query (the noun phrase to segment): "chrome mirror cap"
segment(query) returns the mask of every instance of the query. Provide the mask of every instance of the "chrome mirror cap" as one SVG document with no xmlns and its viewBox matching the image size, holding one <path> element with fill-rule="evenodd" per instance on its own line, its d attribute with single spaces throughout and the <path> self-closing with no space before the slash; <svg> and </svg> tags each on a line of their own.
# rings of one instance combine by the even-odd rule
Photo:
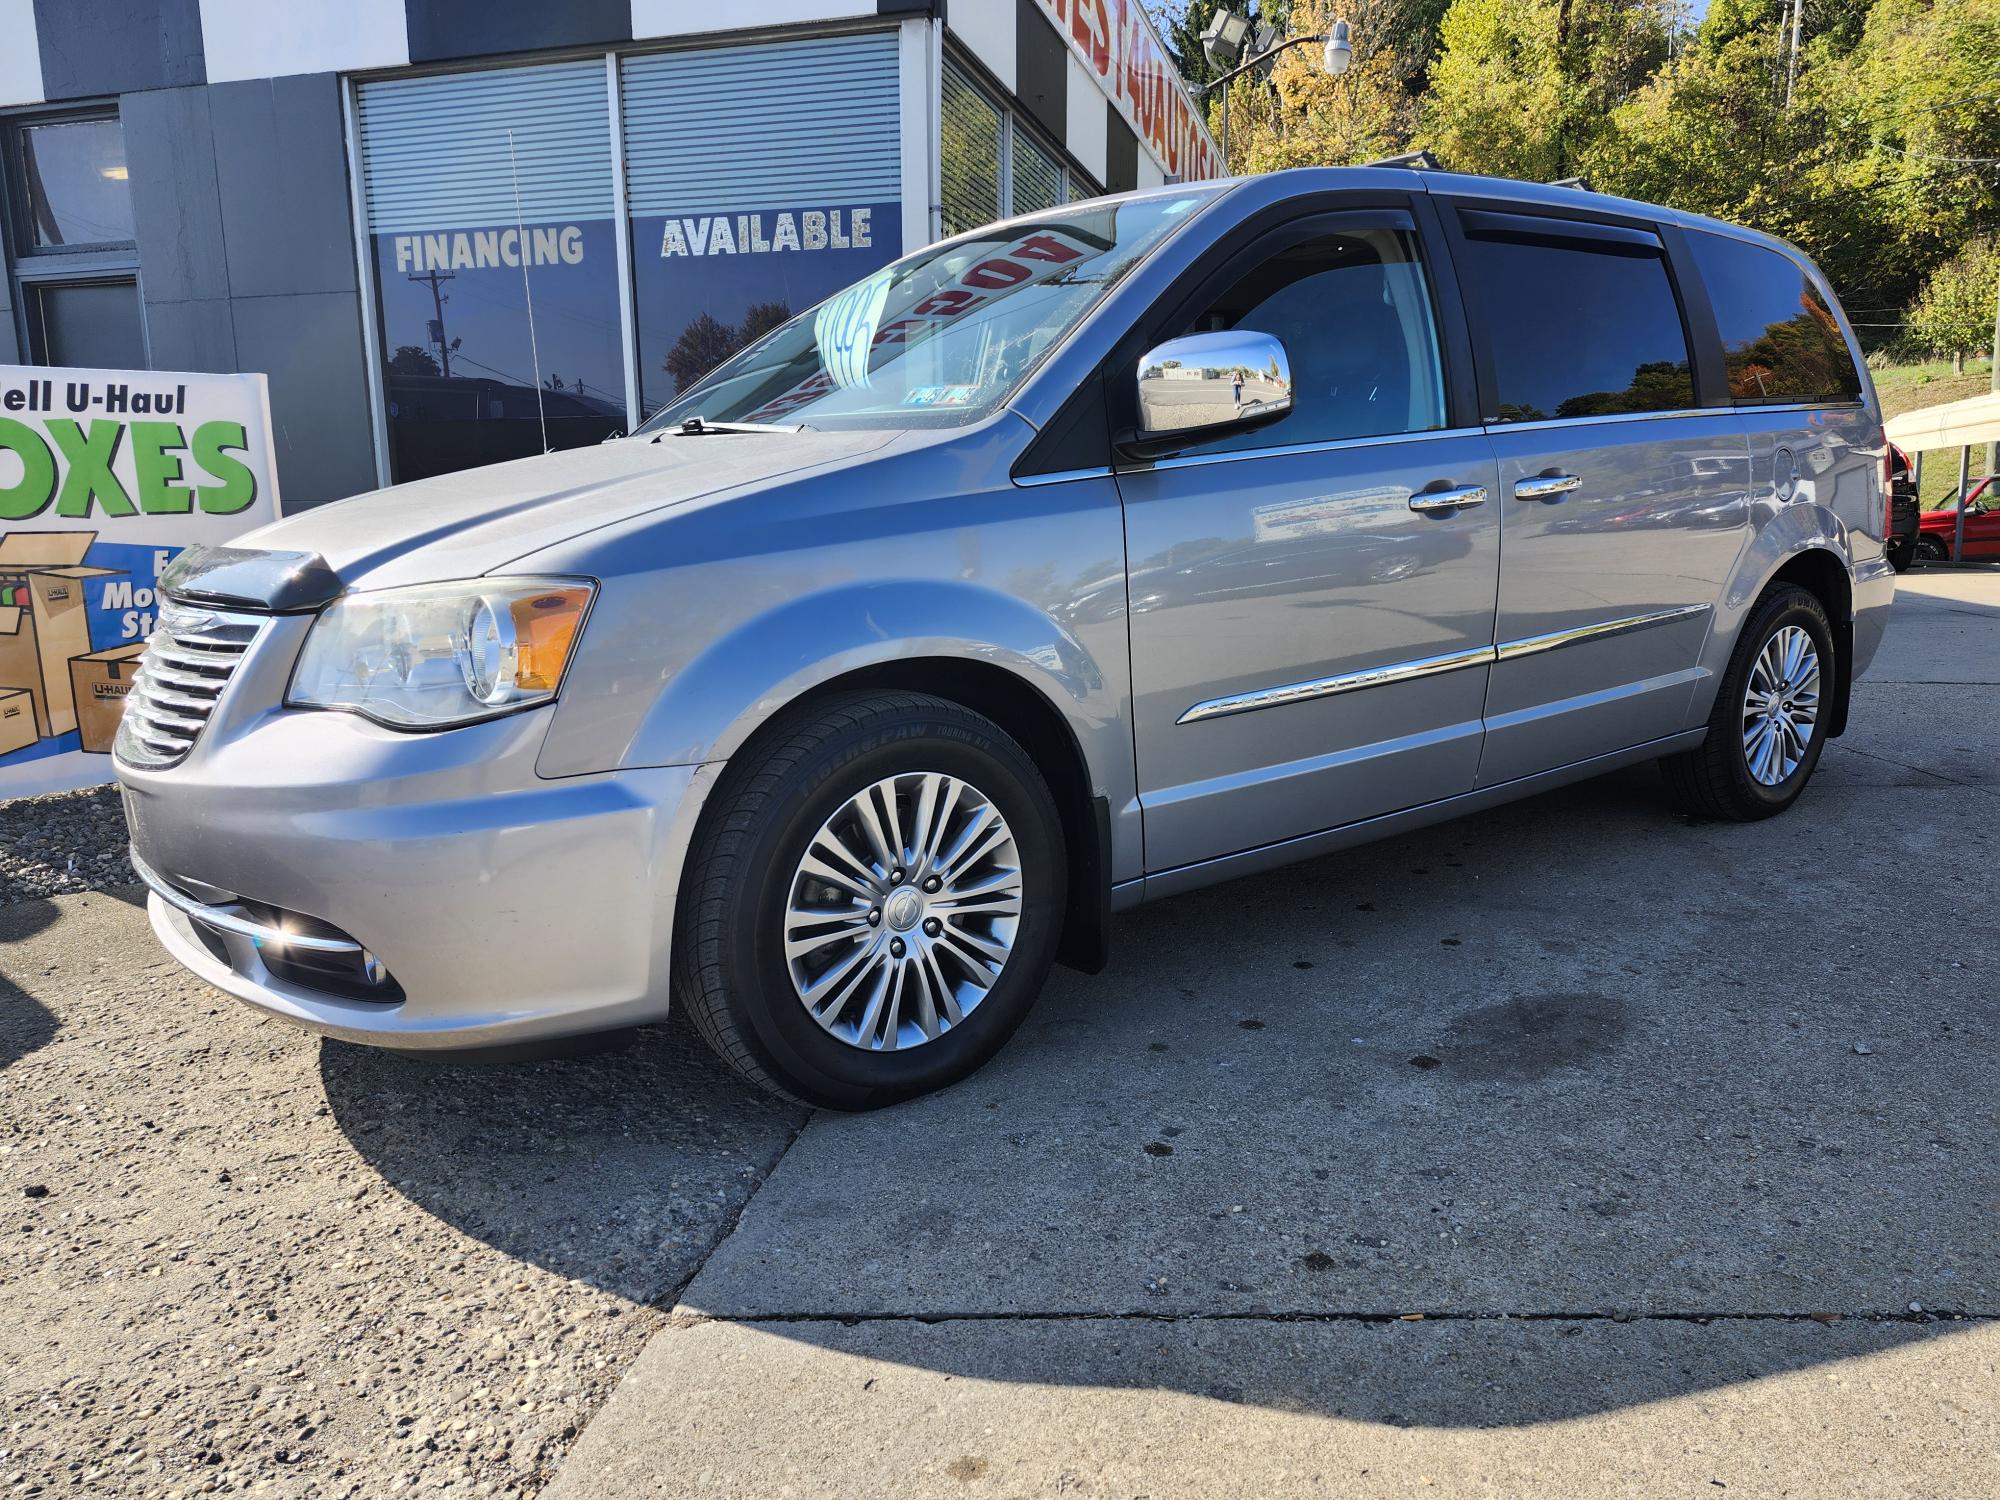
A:
<svg viewBox="0 0 2000 1500">
<path fill-rule="evenodd" d="M 1139 454 L 1164 452 L 1176 444 L 1269 423 L 1291 412 L 1293 401 L 1290 361 L 1281 339 L 1252 329 L 1194 334 L 1158 345 L 1142 357 L 1137 370 L 1138 427 L 1124 447 Z"/>
</svg>

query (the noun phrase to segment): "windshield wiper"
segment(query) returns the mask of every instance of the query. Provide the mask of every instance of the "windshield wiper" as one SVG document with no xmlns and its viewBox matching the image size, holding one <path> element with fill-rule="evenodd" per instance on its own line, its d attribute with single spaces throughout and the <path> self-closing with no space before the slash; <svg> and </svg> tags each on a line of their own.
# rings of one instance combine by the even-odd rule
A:
<svg viewBox="0 0 2000 1500">
<path fill-rule="evenodd" d="M 698 414 L 685 419 L 677 425 L 664 430 L 654 438 L 654 443 L 668 435 L 700 435 L 726 433 L 779 433 L 794 434 L 807 430 L 804 424 L 788 425 L 710 420 Z"/>
</svg>

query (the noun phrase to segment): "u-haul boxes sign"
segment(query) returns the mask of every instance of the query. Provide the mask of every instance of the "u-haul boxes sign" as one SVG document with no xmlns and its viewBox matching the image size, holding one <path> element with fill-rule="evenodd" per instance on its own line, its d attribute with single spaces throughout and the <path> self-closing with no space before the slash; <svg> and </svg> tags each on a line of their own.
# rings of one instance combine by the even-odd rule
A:
<svg viewBox="0 0 2000 1500">
<path fill-rule="evenodd" d="M 220 543 L 278 516 L 278 500 L 264 376 L 0 367 L 0 798 L 77 787 L 110 779 L 108 754 L 140 649 L 155 625 L 158 575 L 182 548 L 196 542 Z"/>
</svg>

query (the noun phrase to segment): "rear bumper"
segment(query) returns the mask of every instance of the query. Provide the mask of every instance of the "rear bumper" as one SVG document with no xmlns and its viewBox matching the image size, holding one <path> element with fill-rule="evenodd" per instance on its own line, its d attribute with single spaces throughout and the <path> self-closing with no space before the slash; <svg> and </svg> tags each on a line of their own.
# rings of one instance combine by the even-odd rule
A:
<svg viewBox="0 0 2000 1500">
<path fill-rule="evenodd" d="M 1853 651 L 1852 678 L 1858 678 L 1870 665 L 1886 632 L 1895 592 L 1896 574 L 1885 556 L 1856 568 L 1853 580 Z"/>
<path fill-rule="evenodd" d="M 680 868 L 710 776 L 702 767 L 662 768 L 544 782 L 532 772 L 547 715 L 537 712 L 435 735 L 397 735 L 350 715 L 277 711 L 197 749 L 182 766 L 151 773 L 119 765 L 135 855 L 181 899 L 172 905 L 155 889 L 149 904 L 153 929 L 173 957 L 210 983 L 279 1017 L 343 1039 L 406 1048 L 480 1047 L 613 1028 L 659 1018 L 667 1011 L 670 942 Z M 327 924 L 381 962 L 401 998 L 356 999 L 274 974 L 269 907 Z M 239 897 L 257 921 L 231 924 L 205 920 L 202 910 L 231 912 Z"/>
</svg>

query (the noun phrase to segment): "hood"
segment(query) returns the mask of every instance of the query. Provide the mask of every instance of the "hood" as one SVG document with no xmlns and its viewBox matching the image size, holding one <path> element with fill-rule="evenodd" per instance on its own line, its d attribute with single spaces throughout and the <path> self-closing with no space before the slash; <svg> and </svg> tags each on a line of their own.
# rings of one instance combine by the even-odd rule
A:
<svg viewBox="0 0 2000 1500">
<path fill-rule="evenodd" d="M 717 433 L 632 438 L 484 467 L 379 490 L 303 512 L 235 538 L 230 547 L 318 555 L 345 586 L 384 587 L 476 576 L 595 528 L 721 492 L 856 460 L 889 444 L 896 432 L 806 432 L 788 433 Z"/>
</svg>

